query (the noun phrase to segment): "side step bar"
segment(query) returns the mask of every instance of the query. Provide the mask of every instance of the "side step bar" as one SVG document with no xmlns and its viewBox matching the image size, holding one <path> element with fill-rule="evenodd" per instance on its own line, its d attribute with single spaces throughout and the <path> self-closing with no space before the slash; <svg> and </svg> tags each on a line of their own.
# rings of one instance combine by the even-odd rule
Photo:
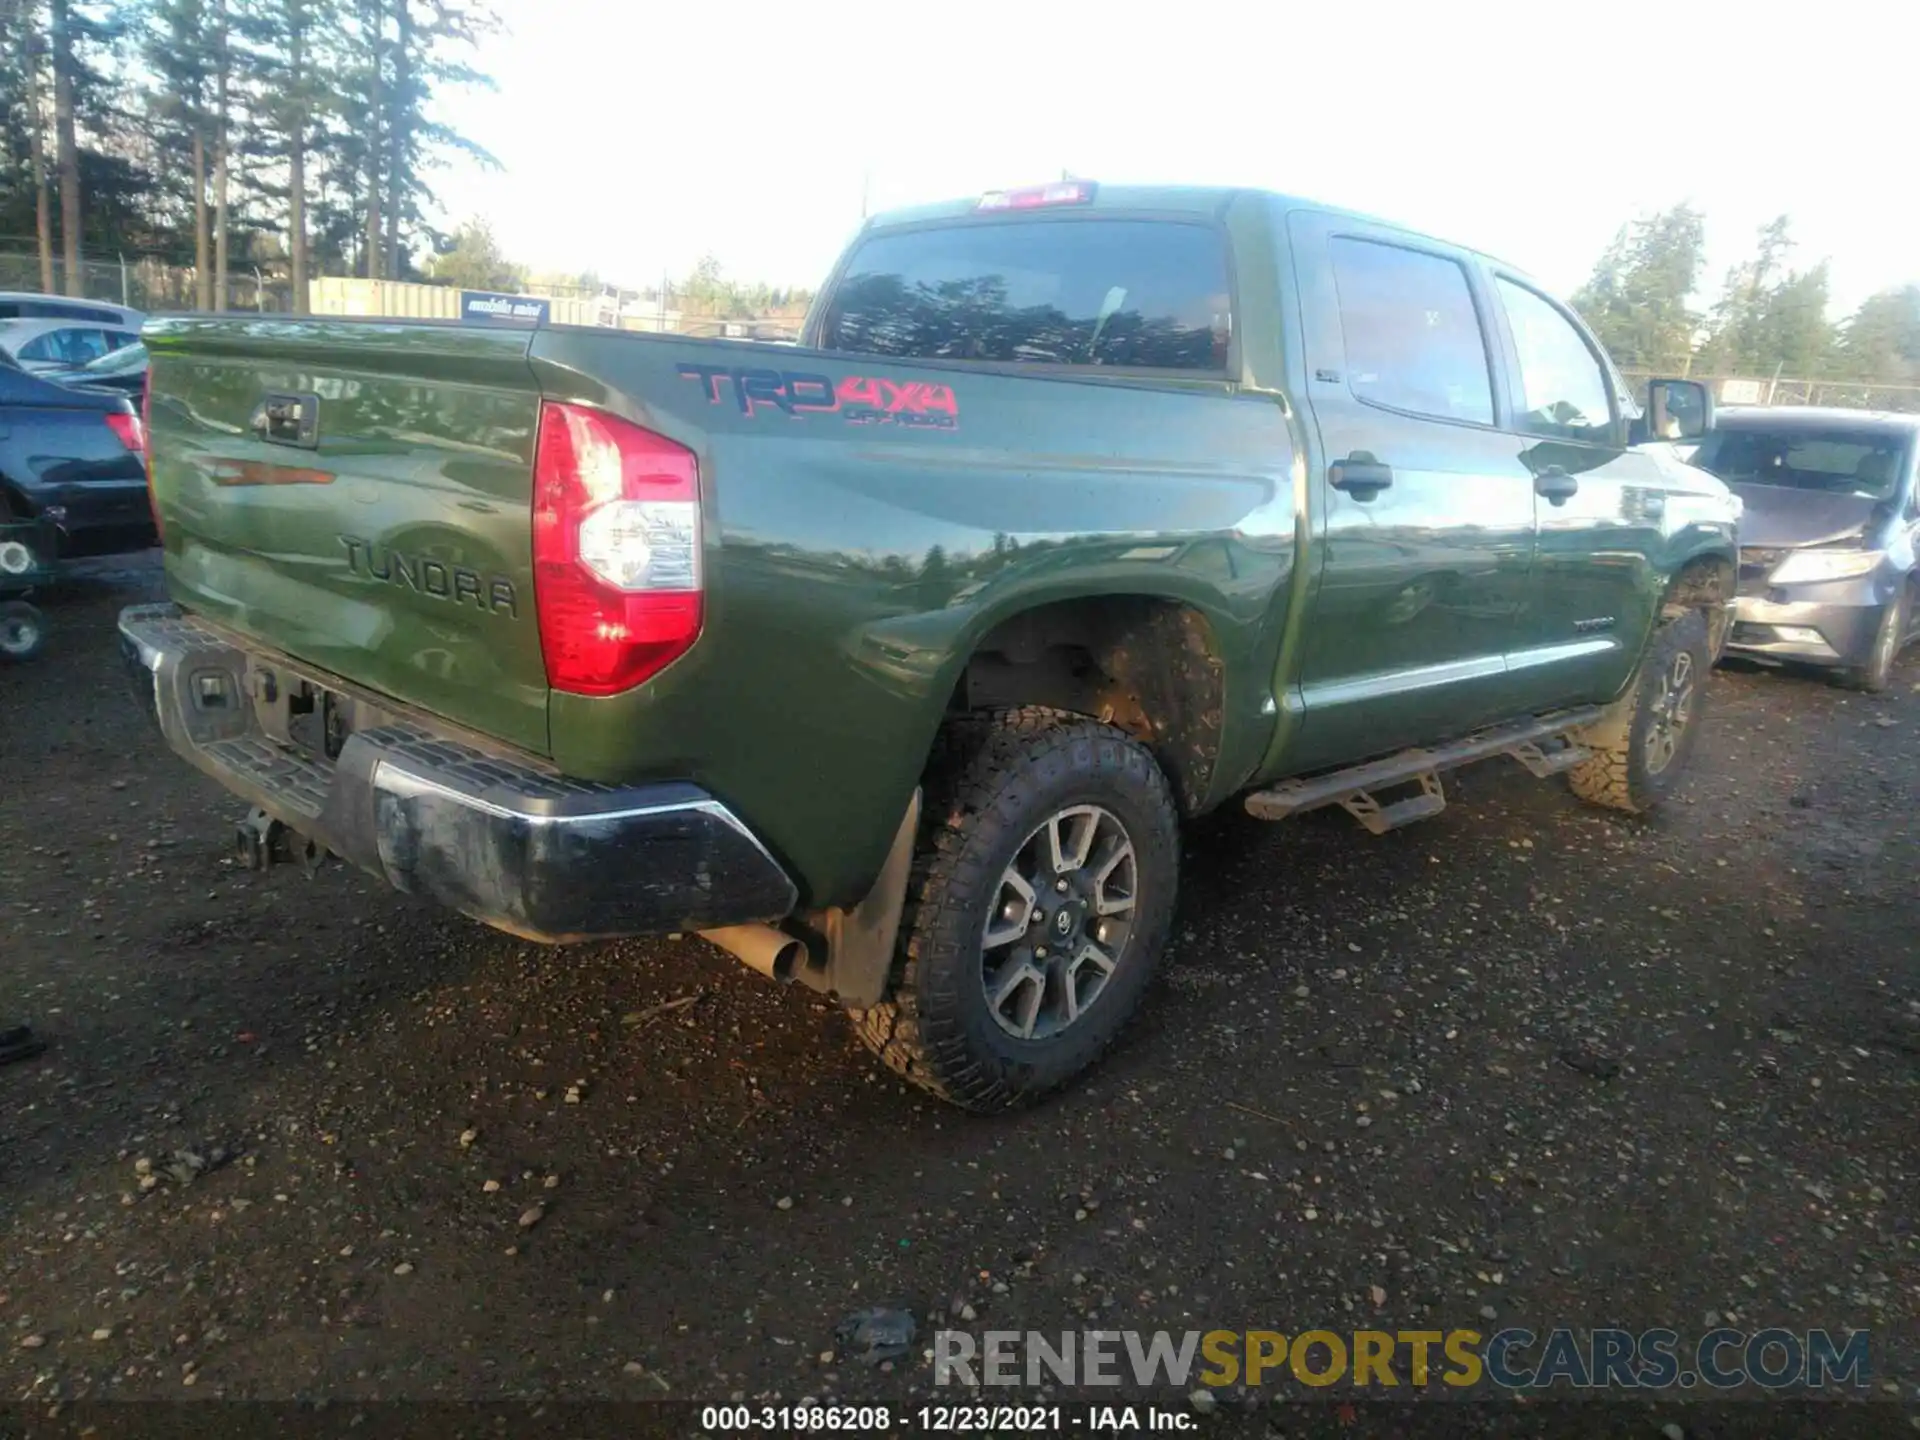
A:
<svg viewBox="0 0 1920 1440">
<path fill-rule="evenodd" d="M 1418 748 L 1340 771 L 1289 780 L 1246 796 L 1245 808 L 1258 819 L 1277 820 L 1328 805 L 1342 805 L 1374 835 L 1441 813 L 1446 803 L 1439 772 L 1503 754 L 1511 755 L 1535 775 L 1543 777 L 1570 769 L 1588 758 L 1591 752 L 1570 734 L 1600 719 L 1601 707 L 1589 706 L 1489 728 L 1447 745 L 1430 749 Z M 1373 792 L 1411 784 L 1420 786 L 1416 794 L 1385 804 Z"/>
</svg>

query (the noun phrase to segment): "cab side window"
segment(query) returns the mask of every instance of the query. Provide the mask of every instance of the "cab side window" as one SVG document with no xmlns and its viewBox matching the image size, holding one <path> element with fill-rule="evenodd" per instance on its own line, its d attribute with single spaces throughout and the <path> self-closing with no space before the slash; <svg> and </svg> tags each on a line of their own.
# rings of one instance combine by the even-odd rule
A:
<svg viewBox="0 0 1920 1440">
<path fill-rule="evenodd" d="M 23 346 L 19 353 L 20 359 L 38 362 L 51 362 L 69 366 L 77 366 L 105 354 L 108 347 L 103 331 L 90 328 L 65 328 L 48 332 Z"/>
<path fill-rule="evenodd" d="M 1608 444 L 1614 436 L 1612 404 L 1602 365 L 1577 329 L 1557 307 L 1535 292 L 1502 277 L 1496 280 L 1496 289 L 1515 343 L 1520 384 L 1515 427 L 1531 435 Z"/>
<path fill-rule="evenodd" d="M 1457 261 L 1437 254 L 1371 241 L 1338 236 L 1330 242 L 1346 356 L 1348 387 L 1358 400 L 1417 415 L 1489 425 L 1494 417 L 1490 371 L 1485 339 L 1465 272 Z"/>
<path fill-rule="evenodd" d="M 67 363 L 78 366 L 89 362 L 106 354 L 111 347 L 103 330 L 89 327 L 74 329 L 62 332 L 67 338 Z"/>
</svg>

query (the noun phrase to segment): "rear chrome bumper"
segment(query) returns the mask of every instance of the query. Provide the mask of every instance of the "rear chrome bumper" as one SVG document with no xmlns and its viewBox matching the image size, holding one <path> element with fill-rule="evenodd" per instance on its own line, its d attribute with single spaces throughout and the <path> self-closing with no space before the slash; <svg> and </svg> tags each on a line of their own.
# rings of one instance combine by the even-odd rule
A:
<svg viewBox="0 0 1920 1440">
<path fill-rule="evenodd" d="M 353 732 L 332 761 L 280 744 L 261 728 L 253 701 L 263 671 L 326 687 L 327 679 L 167 604 L 127 608 L 119 618 L 123 652 L 142 699 L 175 752 L 266 814 L 403 891 L 426 895 L 487 924 L 532 939 L 553 942 L 624 935 L 699 930 L 782 918 L 797 904 L 796 886 L 757 838 L 721 801 L 691 783 L 616 786 L 558 776 L 534 758 L 438 732 L 410 718 Z"/>
</svg>

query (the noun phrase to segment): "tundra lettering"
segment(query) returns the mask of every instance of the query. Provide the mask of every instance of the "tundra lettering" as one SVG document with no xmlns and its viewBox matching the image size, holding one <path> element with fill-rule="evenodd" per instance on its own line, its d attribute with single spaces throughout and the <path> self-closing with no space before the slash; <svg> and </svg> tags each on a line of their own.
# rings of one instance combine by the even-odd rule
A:
<svg viewBox="0 0 1920 1440">
<path fill-rule="evenodd" d="M 380 547 L 363 538 L 343 534 L 337 537 L 347 552 L 349 569 L 435 598 L 448 599 L 457 604 L 469 601 L 481 610 L 517 617 L 517 600 L 512 582 L 500 577 L 485 577 L 471 569 Z"/>
</svg>

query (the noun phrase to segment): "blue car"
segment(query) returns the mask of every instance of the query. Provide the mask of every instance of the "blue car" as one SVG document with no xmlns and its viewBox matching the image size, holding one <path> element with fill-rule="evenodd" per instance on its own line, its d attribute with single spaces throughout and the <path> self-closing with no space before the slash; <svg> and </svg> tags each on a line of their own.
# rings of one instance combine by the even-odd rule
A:
<svg viewBox="0 0 1920 1440">
<path fill-rule="evenodd" d="M 146 487 L 144 426 L 130 398 L 112 391 L 65 385 L 25 372 L 16 365 L 0 359 L 0 526 L 43 521 L 57 553 L 45 559 L 63 559 L 138 551 L 156 543 L 157 535 Z"/>
</svg>

